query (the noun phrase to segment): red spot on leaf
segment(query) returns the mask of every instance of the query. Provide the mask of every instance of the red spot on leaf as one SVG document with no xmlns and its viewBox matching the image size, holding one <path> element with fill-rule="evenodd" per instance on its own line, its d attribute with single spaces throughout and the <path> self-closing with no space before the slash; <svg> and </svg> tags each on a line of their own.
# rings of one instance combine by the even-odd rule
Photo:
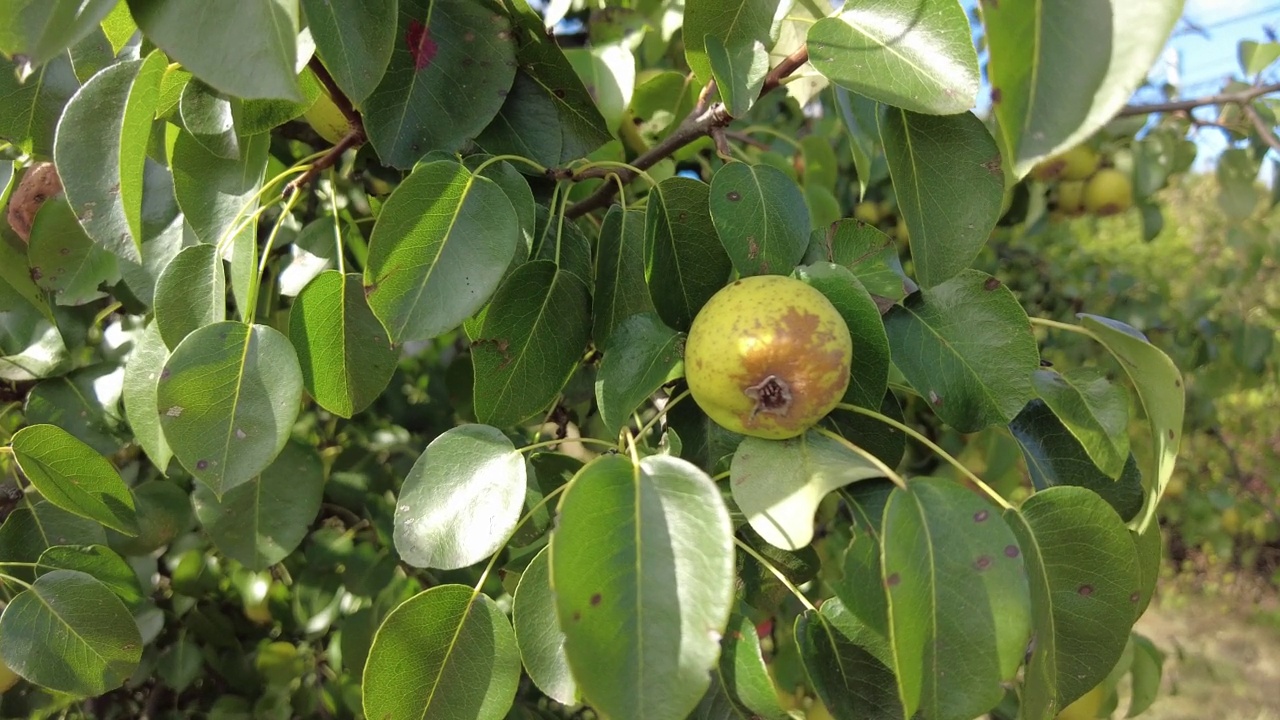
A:
<svg viewBox="0 0 1280 720">
<path fill-rule="evenodd" d="M 438 47 L 436 43 L 430 36 L 430 29 L 417 20 L 411 20 L 406 35 L 406 43 L 413 58 L 415 70 L 420 71 L 428 66 L 437 53 Z"/>
</svg>

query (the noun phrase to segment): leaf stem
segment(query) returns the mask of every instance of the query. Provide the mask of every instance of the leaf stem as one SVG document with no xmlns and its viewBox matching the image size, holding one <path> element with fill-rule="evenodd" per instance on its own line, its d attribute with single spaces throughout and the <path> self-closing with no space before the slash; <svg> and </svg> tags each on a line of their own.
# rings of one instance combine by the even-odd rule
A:
<svg viewBox="0 0 1280 720">
<path fill-rule="evenodd" d="M 479 164 L 472 172 L 473 175 L 479 175 L 489 166 L 502 161 L 516 161 L 521 162 L 534 169 L 539 173 L 544 175 L 548 172 L 547 168 L 528 158 L 522 156 L 510 154 L 500 155 L 489 158 Z"/>
<path fill-rule="evenodd" d="M 817 609 L 807 597 L 774 565 L 746 543 L 735 535 L 734 540 L 735 545 L 749 555 L 767 569 L 809 610 L 818 613 Z"/>
<path fill-rule="evenodd" d="M 252 280 L 244 314 L 247 324 L 252 325 L 256 317 L 256 313 L 260 284 L 276 238 L 281 228 L 301 195 L 295 193 L 290 195 L 281 214 L 277 219 L 267 239 L 265 246 L 262 250 L 256 274 Z"/>
<path fill-rule="evenodd" d="M 798 141 L 775 129 L 767 126 L 753 125 L 742 130 L 742 133 L 749 135 L 752 134 L 762 134 L 771 136 L 788 144 L 798 152 L 802 152 L 803 147 Z"/>
<path fill-rule="evenodd" d="M 637 435 L 643 437 L 658 421 L 662 419 L 665 415 L 674 405 L 690 396 L 691 391 L 687 389 L 671 398 L 664 404 L 663 408 L 656 413 L 654 417 L 644 424 L 639 430 Z"/>
<path fill-rule="evenodd" d="M 345 255 L 338 215 L 338 210 L 336 198 L 337 193 L 336 178 L 336 174 L 331 168 L 329 172 L 329 193 L 330 205 L 333 222 L 337 268 L 340 274 L 345 276 Z"/>
<path fill-rule="evenodd" d="M 1043 327 L 1071 332 L 1087 336 L 1092 338 L 1094 336 L 1084 327 L 1038 317 L 1029 317 L 1030 322 L 1034 325 L 1039 325 Z"/>
<path fill-rule="evenodd" d="M 907 486 L 905 479 L 881 460 L 874 455 L 840 435 L 826 428 L 814 427 L 817 432 L 841 444 L 870 463 L 901 489 L 905 490 Z"/>
<path fill-rule="evenodd" d="M 875 419 L 901 431 L 924 445 L 959 471 L 994 501 L 1005 509 L 1012 509 L 1012 505 L 979 477 L 948 453 L 921 433 L 907 425 L 875 411 L 849 404 L 840 403 L 836 408 L 849 411 Z"/>
<path fill-rule="evenodd" d="M 595 444 L 607 447 L 612 449 L 617 447 L 616 443 L 589 437 L 581 437 L 579 438 L 573 438 L 555 439 L 538 442 L 520 448 L 519 452 L 523 453 L 529 451 L 560 444 L 575 443 L 573 442 Z"/>
<path fill-rule="evenodd" d="M 9 582 L 19 585 L 27 589 L 31 589 L 32 585 L 20 579 L 5 573 L 0 573 L 0 581 Z"/>
<path fill-rule="evenodd" d="M 630 171 L 635 176 L 643 178 L 651 187 L 657 185 L 656 181 L 643 169 L 631 164 L 623 162 L 603 160 L 585 162 L 581 171 L 575 170 L 570 179 L 574 181 L 579 181 L 599 178 L 618 177 L 621 182 L 620 176 L 612 170 L 620 169 Z"/>
<path fill-rule="evenodd" d="M 547 494 L 518 520 L 516 524 L 503 542 L 501 547 L 505 548 L 507 544 L 524 523 L 528 522 L 536 512 L 546 506 L 549 501 L 563 492 L 570 485 L 566 483 Z M 473 589 L 473 597 L 479 594 L 487 578 L 501 553 L 501 549 L 493 554 Z"/>
</svg>

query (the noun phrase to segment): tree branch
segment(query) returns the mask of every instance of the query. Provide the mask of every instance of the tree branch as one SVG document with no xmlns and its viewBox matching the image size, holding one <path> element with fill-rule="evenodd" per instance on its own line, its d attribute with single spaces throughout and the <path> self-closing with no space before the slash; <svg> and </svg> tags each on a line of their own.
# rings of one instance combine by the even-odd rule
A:
<svg viewBox="0 0 1280 720">
<path fill-rule="evenodd" d="M 307 64 L 324 87 L 327 93 L 353 129 L 358 128 L 363 132 L 363 125 L 361 116 L 354 108 L 352 102 L 338 86 L 332 76 L 322 63 L 314 54 Z"/>
<path fill-rule="evenodd" d="M 367 139 L 360 114 L 355 109 L 350 100 L 338 86 L 332 76 L 319 60 L 318 56 L 313 55 L 308 64 L 338 109 L 348 122 L 349 130 L 343 138 L 313 164 L 300 176 L 286 185 L 282 193 L 287 197 L 314 180 L 320 173 L 336 164 L 347 150 L 362 145 Z"/>
<path fill-rule="evenodd" d="M 1242 103 L 1240 106 L 1242 111 L 1245 115 L 1252 123 L 1263 141 L 1272 149 L 1280 153 L 1280 138 L 1277 138 L 1273 127 L 1269 127 L 1255 106 L 1251 103 Z"/>
<path fill-rule="evenodd" d="M 1132 105 L 1124 107 L 1116 116 L 1120 117 L 1164 112 L 1189 111 L 1200 107 L 1227 104 L 1245 105 L 1258 97 L 1275 92 L 1280 92 L 1280 82 L 1272 84 L 1252 87 L 1241 91 L 1219 94 L 1184 100 L 1150 104 Z"/>
<path fill-rule="evenodd" d="M 726 127 L 734 118 L 730 115 L 722 102 L 716 102 L 707 107 L 703 107 L 711 83 L 704 89 L 697 107 L 691 112 L 671 134 L 635 159 L 631 164 L 638 170 L 646 170 L 688 144 Z M 758 97 L 763 97 L 781 85 L 783 80 L 808 61 L 808 51 L 806 46 L 801 46 L 778 64 L 766 77 Z M 595 193 L 570 207 L 566 211 L 566 216 L 571 219 L 608 205 L 617 192 L 618 183 L 605 183 Z M 623 185 L 630 182 L 639 174 L 630 169 L 610 170 L 601 171 L 589 170 L 575 174 L 558 174 L 574 181 L 616 174 Z"/>
</svg>

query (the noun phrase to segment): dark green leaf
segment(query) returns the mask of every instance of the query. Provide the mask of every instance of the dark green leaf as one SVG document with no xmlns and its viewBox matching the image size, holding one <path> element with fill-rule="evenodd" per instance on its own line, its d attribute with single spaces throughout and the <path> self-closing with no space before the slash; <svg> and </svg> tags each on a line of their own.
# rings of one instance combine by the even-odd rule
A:
<svg viewBox="0 0 1280 720">
<path fill-rule="evenodd" d="M 1033 373 L 1033 384 L 1037 392 L 1066 428 L 1074 435 L 1095 465 L 1111 478 L 1119 478 L 1129 456 L 1129 398 L 1125 389 L 1112 383 L 1101 370 L 1091 367 L 1072 368 L 1064 373 L 1043 369 Z"/>
<path fill-rule="evenodd" d="M 712 66 L 705 43 L 706 35 L 714 35 L 723 47 L 736 48 L 758 41 L 768 41 L 780 0 L 686 0 L 683 28 L 685 58 L 697 77 L 699 86 L 712 79 Z"/>
<path fill-rule="evenodd" d="M 922 286 L 932 287 L 952 278 L 970 265 L 985 243 L 1001 213 L 1003 198 L 1003 174 L 1000 152 L 981 120 L 971 113 L 943 116 L 922 115 L 894 108 L 888 111 L 881 122 L 880 131 L 899 209 L 910 233 L 910 247 L 917 277 Z"/>
<path fill-rule="evenodd" d="M 203 243 L 182 249 L 160 274 L 156 282 L 154 306 L 156 326 L 168 349 L 175 348 L 187 336 L 200 328 L 226 320 L 226 292 L 223 262 L 214 245 Z"/>
<path fill-rule="evenodd" d="M 773 567 L 767 567 L 754 557 L 740 548 L 736 555 L 738 580 L 740 585 L 739 598 L 749 605 L 768 614 L 777 614 L 792 596 L 790 588 L 782 583 L 772 570 L 777 570 L 794 586 L 801 586 L 817 577 L 821 568 L 821 559 L 811 545 L 795 551 L 784 550 L 771 545 L 748 525 L 743 527 L 737 532 L 745 543 Z"/>
<path fill-rule="evenodd" d="M 308 26 L 316 43 L 316 51 L 341 91 L 358 106 L 374 91 L 386 71 L 396 38 L 396 0 L 301 0 Z"/>
<path fill-rule="evenodd" d="M 136 534 L 138 530 L 132 495 L 112 465 L 92 448 L 55 425 L 31 425 L 20 430 L 12 437 L 11 446 L 14 457 L 23 473 L 35 488 L 50 502 L 70 512 L 96 521 L 127 534 Z"/>
<path fill-rule="evenodd" d="M 179 462 L 194 476 L 219 495 L 252 479 L 272 463 L 287 441 L 301 401 L 302 379 L 296 356 L 286 337 L 267 326 L 222 322 L 203 327 L 187 336 L 173 351 L 160 376 L 157 403 L 163 432 Z"/>
<path fill-rule="evenodd" d="M 550 584 L 549 552 L 545 547 L 533 559 L 522 574 L 512 604 L 512 620 L 521 657 L 531 679 L 538 688 L 550 698 L 566 705 L 576 705 L 578 693 L 564 648 L 565 636 L 559 627 L 554 596 Z"/>
<path fill-rule="evenodd" d="M 708 212 L 709 185 L 698 181 L 678 176 L 661 181 L 649 197 L 646 219 L 645 254 L 650 293 L 657 312 L 666 324 L 677 330 L 687 331 L 695 315 L 712 295 L 725 285 L 734 266 L 720 242 L 716 228 Z"/>
<path fill-rule="evenodd" d="M 913 387 L 925 398 L 940 418 L 960 432 L 974 432 L 989 426 L 1008 423 L 1033 396 L 1031 375 L 1039 366 L 1039 353 L 1024 311 L 1010 290 L 997 279 L 975 270 L 967 270 L 942 284 L 910 295 L 901 306 L 894 306 L 884 318 L 894 361 Z"/>
<path fill-rule="evenodd" d="M 810 221 L 802 190 L 782 172 L 770 166 L 731 162 L 720 168 L 713 177 L 710 189 L 709 204 L 712 219 L 719 237 L 740 275 L 788 274 L 802 258 L 808 245 Z"/>
<path fill-rule="evenodd" d="M 9 561 L 35 563 L 44 551 L 52 547 L 68 545 L 102 545 L 108 542 L 102 524 L 62 510 L 44 499 L 39 499 L 29 507 L 20 507 L 12 511 L 0 529 L 0 556 Z M 33 576 L 19 567 L 8 571 L 29 579 Z"/>
<path fill-rule="evenodd" d="M 851 336 L 856 339 L 850 371 L 851 378 L 843 401 L 865 408 L 877 408 L 883 400 L 888 387 L 890 356 L 888 341 L 879 310 L 875 302 L 854 274 L 843 266 L 827 263 L 819 263 L 798 268 L 795 276 L 821 291 L 838 311 L 848 327 Z"/>
<path fill-rule="evenodd" d="M 759 94 L 769 67 L 769 57 L 764 43 L 758 40 L 736 43 L 729 48 L 718 35 L 708 34 L 705 41 L 705 54 L 719 92 L 729 114 L 735 117 L 742 117 L 747 114 Z"/>
<path fill-rule="evenodd" d="M 0 11 L 0 25 L 7 26 L 0 34 L 0 50 L 10 56 L 20 56 L 23 63 L 33 67 L 42 65 L 72 46 L 95 29 L 99 23 L 111 10 L 116 0 L 47 0 L 39 2 L 25 2 L 7 3 Z"/>
<path fill-rule="evenodd" d="M 111 378 L 116 369 L 105 363 L 78 370 L 69 375 L 42 381 L 28 395 L 25 411 L 27 424 L 45 423 L 60 427 L 101 455 L 111 455 L 120 449 L 122 442 L 118 436 L 122 419 L 119 412 L 120 389 L 119 380 Z"/>
<path fill-rule="evenodd" d="M 188 132 L 211 154 L 219 158 L 234 160 L 240 157 L 240 144 L 232 108 L 232 100 L 199 80 L 192 80 L 183 87 L 178 107 L 182 127 Z"/>
<path fill-rule="evenodd" d="M 839 599 L 829 599 L 822 604 L 818 615 L 809 610 L 796 618 L 795 635 L 806 674 L 819 698 L 837 720 L 898 720 L 904 717 L 901 701 L 895 691 L 892 671 L 860 643 L 865 628 L 861 621 L 846 609 Z"/>
<path fill-rule="evenodd" d="M 615 436 L 629 420 L 632 413 L 666 382 L 670 380 L 682 358 L 683 341 L 680 335 L 665 325 L 652 312 L 630 316 L 615 329 L 605 349 L 595 386 L 597 403 L 608 436 Z"/>
<path fill-rule="evenodd" d="M 174 190 L 178 204 L 195 234 L 204 243 L 223 245 L 226 236 L 230 235 L 240 221 L 256 209 L 255 196 L 260 186 L 267 161 L 270 138 L 266 133 L 243 140 L 239 160 L 226 160 L 208 152 L 193 135 L 182 130 L 174 143 L 171 162 L 174 178 Z M 249 223 L 240 234 L 255 237 L 256 223 Z"/>
<path fill-rule="evenodd" d="M 155 466 L 162 474 L 166 473 L 172 453 L 160 427 L 159 417 L 156 411 L 157 403 L 157 383 L 169 353 L 160 334 L 157 324 L 153 321 L 136 337 L 133 351 L 127 359 L 124 372 L 122 398 L 127 420 L 134 437 Z"/>
<path fill-rule="evenodd" d="M 186 490 L 178 484 L 163 480 L 151 480 L 140 483 L 132 489 L 139 531 L 136 537 L 130 537 L 108 530 L 108 543 L 113 550 L 125 556 L 145 556 L 171 543 L 191 526 L 191 501 Z"/>
<path fill-rule="evenodd" d="M 874 227 L 855 220 L 844 219 L 833 227 L 816 229 L 811 235 L 809 247 L 804 258 L 804 263 L 831 262 L 850 269 L 866 289 L 874 295 L 897 302 L 917 288 L 904 274 L 898 255 L 898 250 L 892 239 Z"/>
<path fill-rule="evenodd" d="M 654 307 L 645 278 L 644 244 L 645 240 L 645 214 L 640 211 L 624 211 L 614 206 L 606 215 L 601 229 L 597 255 L 593 299 L 593 319 L 592 338 L 597 347 L 606 348 L 611 333 L 625 320 L 634 314 L 654 312 Z"/>
<path fill-rule="evenodd" d="M 54 153 L 55 131 L 65 105 L 80 87 L 68 55 L 59 55 L 38 69 L 23 82 L 19 82 L 15 73 L 8 69 L 0 73 L 0 136 L 20 149 L 41 158 L 51 158 Z"/>
<path fill-rule="evenodd" d="M 808 35 L 810 61 L 817 70 L 836 84 L 882 103 L 919 113 L 946 115 L 964 112 L 974 106 L 980 78 L 976 53 L 972 42 L 969 22 L 963 7 L 950 0 L 892 0 L 848 7 L 837 16 L 821 19 L 810 28 Z"/>
<path fill-rule="evenodd" d="M 144 597 L 137 575 L 125 560 L 109 548 L 99 545 L 65 545 L 52 547 L 41 554 L 36 567 L 37 577 L 55 570 L 73 570 L 88 574 L 105 585 L 130 608 L 137 608 L 143 603 Z"/>
</svg>

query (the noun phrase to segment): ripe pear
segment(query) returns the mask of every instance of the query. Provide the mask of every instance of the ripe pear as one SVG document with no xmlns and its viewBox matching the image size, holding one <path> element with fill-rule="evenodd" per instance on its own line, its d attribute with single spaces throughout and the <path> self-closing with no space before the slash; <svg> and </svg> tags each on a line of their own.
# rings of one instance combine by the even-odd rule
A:
<svg viewBox="0 0 1280 720">
<path fill-rule="evenodd" d="M 1088 179 L 1097 169 L 1100 162 L 1100 157 L 1095 151 L 1087 146 L 1080 145 L 1048 159 L 1035 166 L 1031 172 L 1032 177 L 1042 181 L 1061 180 L 1074 181 Z"/>
<path fill-rule="evenodd" d="M 1105 168 L 1094 174 L 1085 185 L 1083 195 L 1084 208 L 1087 212 L 1100 216 L 1107 216 L 1120 213 L 1130 208 L 1133 203 L 1133 189 L 1129 177 L 1124 173 L 1113 168 Z"/>
</svg>

